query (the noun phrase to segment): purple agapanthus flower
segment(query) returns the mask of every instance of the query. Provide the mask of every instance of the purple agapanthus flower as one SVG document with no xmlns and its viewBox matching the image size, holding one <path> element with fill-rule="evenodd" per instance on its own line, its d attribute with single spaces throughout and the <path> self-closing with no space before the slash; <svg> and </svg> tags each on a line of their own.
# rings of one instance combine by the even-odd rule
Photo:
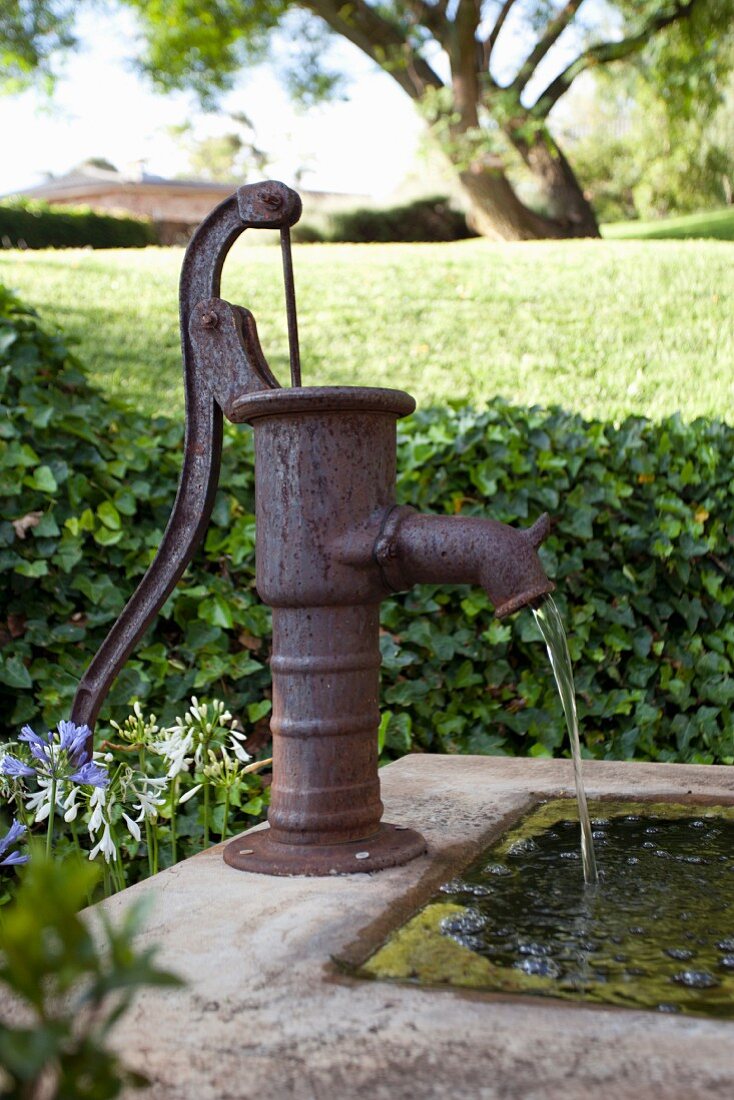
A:
<svg viewBox="0 0 734 1100">
<path fill-rule="evenodd" d="M 101 766 L 92 762 L 86 762 L 73 773 L 70 774 L 68 778 L 75 783 L 97 787 L 106 787 L 109 782 L 109 778 L 105 769 Z"/>
<path fill-rule="evenodd" d="M 0 867 L 24 864 L 28 861 L 28 856 L 17 852 L 10 851 L 26 833 L 26 828 L 15 819 L 5 837 L 0 839 Z"/>
<path fill-rule="evenodd" d="M 25 764 L 11 754 L 6 754 L 0 762 L 0 772 L 12 778 L 17 778 L 30 777 L 36 774 L 34 769 Z"/>
<path fill-rule="evenodd" d="M 33 760 L 27 764 L 9 754 L 4 757 L 0 769 L 6 774 L 15 778 L 35 776 L 42 781 L 69 781 L 96 787 L 108 786 L 109 779 L 104 768 L 92 762 L 89 743 L 90 731 L 86 725 L 79 726 L 69 721 L 61 721 L 55 730 L 44 736 L 38 734 L 29 726 L 24 726 L 17 740 L 28 745 Z"/>
</svg>

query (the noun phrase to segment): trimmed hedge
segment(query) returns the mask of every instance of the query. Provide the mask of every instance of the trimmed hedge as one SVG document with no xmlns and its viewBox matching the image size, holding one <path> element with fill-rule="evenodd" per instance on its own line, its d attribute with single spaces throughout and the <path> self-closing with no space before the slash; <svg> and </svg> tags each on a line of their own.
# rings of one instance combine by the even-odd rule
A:
<svg viewBox="0 0 734 1100">
<path fill-rule="evenodd" d="M 461 406 L 423 411 L 400 426 L 399 498 L 426 510 L 492 515 L 507 522 L 528 523 L 546 508 L 554 518 L 553 532 L 542 553 L 567 622 L 576 671 L 583 736 L 590 756 L 733 763 L 734 559 L 734 429 L 721 422 L 629 419 L 618 425 L 585 421 L 562 410 L 518 409 L 496 400 L 484 412 Z M 67 713 L 78 678 L 154 553 L 173 501 L 181 458 L 182 425 L 162 419 L 152 421 L 93 390 L 61 339 L 5 291 L 0 299 L 0 691 L 6 736 L 26 721 L 53 722 Z M 528 611 L 498 623 L 480 589 L 422 586 L 383 606 L 383 729 L 386 757 L 416 751 L 557 754 L 565 751 L 562 719 L 542 644 Z M 268 689 L 269 613 L 255 593 L 252 442 L 249 430 L 228 430 L 222 480 L 204 549 L 112 690 L 109 708 L 120 717 L 135 696 L 167 722 L 191 692 L 223 694 L 234 709 L 257 721 Z"/>
<path fill-rule="evenodd" d="M 330 227 L 324 238 L 332 242 L 427 242 L 460 240 L 477 236 L 468 226 L 464 214 L 451 207 L 446 197 L 432 197 L 415 201 L 409 204 L 385 209 L 364 208 L 333 214 L 330 219 Z"/>
<path fill-rule="evenodd" d="M 31 249 L 84 247 L 101 248 L 142 247 L 158 243 L 155 229 L 150 221 L 129 217 L 99 214 L 86 207 L 70 207 L 61 209 L 45 203 L 26 200 L 13 200 L 0 203 L 0 242 L 4 248 L 27 248 Z"/>
</svg>

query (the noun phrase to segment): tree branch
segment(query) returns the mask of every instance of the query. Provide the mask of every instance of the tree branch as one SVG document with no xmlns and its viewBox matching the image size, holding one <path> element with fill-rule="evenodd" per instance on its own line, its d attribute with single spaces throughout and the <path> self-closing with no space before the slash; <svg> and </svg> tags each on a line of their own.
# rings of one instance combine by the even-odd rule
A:
<svg viewBox="0 0 734 1100">
<path fill-rule="evenodd" d="M 504 0 L 496 21 L 490 33 L 483 44 L 483 71 L 488 70 L 493 50 L 501 30 L 516 0 Z"/>
<path fill-rule="evenodd" d="M 426 0 L 404 0 L 406 7 L 415 18 L 417 23 L 428 29 L 436 40 L 445 47 L 450 25 L 446 17 L 448 0 L 439 0 L 434 5 Z"/>
<path fill-rule="evenodd" d="M 624 59 L 641 50 L 655 33 L 667 27 L 690 17 L 694 9 L 702 0 L 688 0 L 684 3 L 679 2 L 674 5 L 673 10 L 661 11 L 652 16 L 638 33 L 614 42 L 601 43 L 591 47 L 585 51 L 553 80 L 540 95 L 531 111 L 536 117 L 545 118 L 555 104 L 568 89 L 580 73 L 593 67 Z"/>
<path fill-rule="evenodd" d="M 304 0 L 302 6 L 322 18 L 336 33 L 353 43 L 390 75 L 411 98 L 419 100 L 429 88 L 441 88 L 444 84 L 425 59 L 417 53 L 400 27 L 384 18 L 363 0 Z"/>
<path fill-rule="evenodd" d="M 465 125 L 476 126 L 478 122 L 479 76 L 481 61 L 481 45 L 478 41 L 476 35 L 480 20 L 480 7 L 479 0 L 458 0 L 457 6 L 448 43 L 448 49 L 456 104 Z"/>
<path fill-rule="evenodd" d="M 534 73 L 539 64 L 574 18 L 584 0 L 569 0 L 548 23 L 543 33 L 523 64 L 511 86 L 513 90 L 519 96 Z"/>
</svg>

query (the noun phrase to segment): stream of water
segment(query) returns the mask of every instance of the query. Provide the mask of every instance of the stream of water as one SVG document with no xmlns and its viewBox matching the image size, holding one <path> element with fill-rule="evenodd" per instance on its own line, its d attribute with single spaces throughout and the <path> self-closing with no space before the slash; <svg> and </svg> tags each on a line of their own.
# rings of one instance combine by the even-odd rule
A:
<svg viewBox="0 0 734 1100">
<path fill-rule="evenodd" d="M 572 666 L 564 627 L 558 608 L 551 596 L 547 596 L 541 606 L 532 612 L 545 642 L 565 717 L 571 746 L 577 799 L 581 829 L 581 847 L 584 881 L 588 884 L 598 883 L 598 876 L 592 831 L 582 773 L 579 731 Z"/>
</svg>

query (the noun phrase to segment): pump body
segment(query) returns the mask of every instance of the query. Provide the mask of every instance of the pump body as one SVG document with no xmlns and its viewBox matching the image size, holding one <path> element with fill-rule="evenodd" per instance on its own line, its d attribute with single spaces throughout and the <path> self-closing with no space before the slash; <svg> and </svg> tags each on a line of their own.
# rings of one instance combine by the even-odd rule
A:
<svg viewBox="0 0 734 1100">
<path fill-rule="evenodd" d="M 280 387 L 262 355 L 252 315 L 217 298 L 223 255 L 245 226 L 289 226 L 300 214 L 300 199 L 280 183 L 246 186 L 211 215 L 193 238 L 183 265 L 181 308 L 187 402 L 186 453 L 179 492 L 158 555 L 84 676 L 75 699 L 72 719 L 92 725 L 109 685 L 183 571 L 204 534 L 213 503 L 218 472 L 222 412 L 234 423 L 249 423 L 255 432 L 256 562 L 258 595 L 273 608 L 272 683 L 273 778 L 267 826 L 228 843 L 224 860 L 237 869 L 283 875 L 374 871 L 405 862 L 425 852 L 425 840 L 412 829 L 383 822 L 378 771 L 379 683 L 379 605 L 389 594 L 421 582 L 482 584 L 501 616 L 541 599 L 552 589 L 535 551 L 549 529 L 547 516 L 525 531 L 478 517 L 421 515 L 396 503 L 396 422 L 415 409 L 414 399 L 399 390 L 350 387 Z"/>
</svg>

